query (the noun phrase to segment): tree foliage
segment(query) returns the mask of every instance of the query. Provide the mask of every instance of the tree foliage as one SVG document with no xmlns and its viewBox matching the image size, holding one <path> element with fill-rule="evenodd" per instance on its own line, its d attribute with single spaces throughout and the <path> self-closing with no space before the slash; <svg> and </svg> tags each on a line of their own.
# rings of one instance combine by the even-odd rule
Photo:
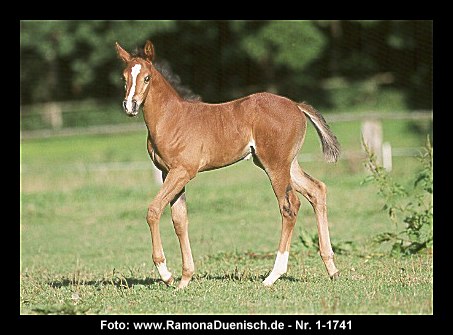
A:
<svg viewBox="0 0 453 335">
<path fill-rule="evenodd" d="M 152 21 L 148 22 L 126 21 L 113 22 L 109 21 L 22 21 L 21 26 L 20 40 L 21 52 L 21 76 L 22 98 L 26 101 L 31 101 L 69 99 L 82 99 L 87 96 L 108 96 L 108 86 L 104 82 L 113 83 L 120 74 L 115 74 L 114 67 L 106 71 L 106 66 L 111 66 L 116 58 L 114 46 L 115 41 L 121 41 L 127 47 L 135 47 L 151 36 L 172 29 L 174 22 L 168 21 Z M 40 82 L 37 86 L 35 80 L 30 83 L 29 78 L 36 73 L 33 77 Z"/>
<path fill-rule="evenodd" d="M 141 48 L 148 38 L 154 42 L 158 59 L 167 61 L 182 79 L 183 83 L 202 96 L 205 101 L 222 101 L 257 91 L 271 90 L 297 100 L 309 100 L 322 108 L 345 108 L 358 104 L 379 105 L 385 92 L 395 92 L 405 97 L 404 102 L 408 108 L 431 108 L 432 88 L 432 22 L 428 21 L 22 21 L 20 35 L 21 83 L 21 101 L 25 104 L 43 101 L 117 97 L 121 93 L 120 72 L 122 66 L 115 53 L 114 44 L 117 40 L 127 49 Z"/>
<path fill-rule="evenodd" d="M 285 66 L 293 70 L 298 71 L 302 70 L 321 53 L 326 45 L 326 38 L 313 22 L 295 21 L 272 21 L 264 25 L 256 32 L 250 33 L 246 33 L 241 42 L 241 46 L 248 55 L 259 63 L 272 63 L 278 66 Z"/>
</svg>

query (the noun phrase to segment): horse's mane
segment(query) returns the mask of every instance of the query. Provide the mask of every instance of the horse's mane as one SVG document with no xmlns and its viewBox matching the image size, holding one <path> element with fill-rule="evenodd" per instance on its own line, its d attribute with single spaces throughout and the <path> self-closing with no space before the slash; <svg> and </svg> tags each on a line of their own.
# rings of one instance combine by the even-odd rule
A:
<svg viewBox="0 0 453 335">
<path fill-rule="evenodd" d="M 164 60 L 160 60 L 152 63 L 154 66 L 164 77 L 175 90 L 184 100 L 191 101 L 200 101 L 202 100 L 201 96 L 196 94 L 189 88 L 181 83 L 181 79 L 178 75 L 174 73 L 168 61 Z M 138 48 L 133 54 L 132 52 L 132 57 L 137 57 L 145 59 L 144 51 Z"/>
<path fill-rule="evenodd" d="M 196 94 L 188 87 L 183 85 L 179 76 L 173 72 L 170 65 L 168 61 L 159 61 L 154 63 L 154 67 L 158 70 L 183 99 L 191 101 L 202 101 L 201 96 Z"/>
</svg>

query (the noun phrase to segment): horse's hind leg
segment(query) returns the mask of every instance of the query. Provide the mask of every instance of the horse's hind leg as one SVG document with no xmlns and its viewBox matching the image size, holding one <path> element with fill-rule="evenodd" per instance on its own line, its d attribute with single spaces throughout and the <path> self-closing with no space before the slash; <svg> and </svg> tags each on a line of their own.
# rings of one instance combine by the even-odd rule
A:
<svg viewBox="0 0 453 335">
<path fill-rule="evenodd" d="M 327 189 L 324 183 L 312 177 L 303 171 L 300 167 L 296 157 L 291 164 L 291 175 L 293 183 L 297 191 L 301 193 L 311 204 L 314 210 L 317 219 L 317 223 L 319 242 L 320 253 L 328 273 L 331 278 L 337 277 L 339 272 L 334 263 L 334 253 L 331 245 L 328 226 L 326 199 Z"/>
<path fill-rule="evenodd" d="M 291 239 L 296 221 L 298 212 L 300 205 L 300 201 L 295 191 L 294 191 L 288 167 L 277 171 L 267 170 L 273 189 L 278 201 L 282 219 L 282 228 L 280 241 L 274 266 L 271 272 L 263 282 L 264 286 L 270 286 L 282 275 L 286 273 Z"/>
</svg>

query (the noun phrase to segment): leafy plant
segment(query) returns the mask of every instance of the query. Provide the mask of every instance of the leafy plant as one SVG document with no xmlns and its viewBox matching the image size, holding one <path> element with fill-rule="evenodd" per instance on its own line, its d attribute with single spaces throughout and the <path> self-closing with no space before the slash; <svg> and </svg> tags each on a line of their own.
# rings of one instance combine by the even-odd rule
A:
<svg viewBox="0 0 453 335">
<path fill-rule="evenodd" d="M 299 235 L 299 241 L 305 249 L 311 250 L 319 252 L 318 233 L 311 234 L 304 230 L 303 229 Z M 349 254 L 355 250 L 355 243 L 352 241 L 341 241 L 337 242 L 331 242 L 334 253 L 339 254 Z"/>
<path fill-rule="evenodd" d="M 425 146 L 420 153 L 418 158 L 422 167 L 420 171 L 415 177 L 413 187 L 409 190 L 394 181 L 389 173 L 381 166 L 377 163 L 375 155 L 370 150 L 364 141 L 362 140 L 367 156 L 365 166 L 371 173 L 363 182 L 374 182 L 379 188 L 378 194 L 382 196 L 385 202 L 383 209 L 388 213 L 390 220 L 394 223 L 397 228 L 404 224 L 404 229 L 398 232 L 386 232 L 376 235 L 373 239 L 374 242 L 380 244 L 389 242 L 392 243 L 392 253 L 408 255 L 416 253 L 427 248 L 432 248 L 433 244 L 433 155 L 433 149 L 428 137 Z"/>
</svg>

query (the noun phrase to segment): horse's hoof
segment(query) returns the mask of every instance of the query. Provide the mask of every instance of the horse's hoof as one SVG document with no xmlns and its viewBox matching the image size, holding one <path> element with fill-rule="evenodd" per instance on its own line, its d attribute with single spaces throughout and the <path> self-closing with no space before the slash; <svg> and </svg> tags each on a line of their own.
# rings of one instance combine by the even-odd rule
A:
<svg viewBox="0 0 453 335">
<path fill-rule="evenodd" d="M 168 286 L 174 286 L 174 281 L 175 281 L 172 275 L 168 280 L 164 281 L 164 283 Z"/>
<path fill-rule="evenodd" d="M 186 283 L 180 282 L 178 286 L 176 288 L 177 291 L 185 289 L 188 285 L 188 283 Z"/>
<path fill-rule="evenodd" d="M 338 279 L 340 275 L 340 272 L 339 271 L 335 272 L 332 276 L 331 274 L 330 278 L 333 282 L 334 281 Z"/>
<path fill-rule="evenodd" d="M 268 278 L 267 278 L 261 283 L 266 287 L 271 287 L 273 285 L 274 281 Z"/>
</svg>

